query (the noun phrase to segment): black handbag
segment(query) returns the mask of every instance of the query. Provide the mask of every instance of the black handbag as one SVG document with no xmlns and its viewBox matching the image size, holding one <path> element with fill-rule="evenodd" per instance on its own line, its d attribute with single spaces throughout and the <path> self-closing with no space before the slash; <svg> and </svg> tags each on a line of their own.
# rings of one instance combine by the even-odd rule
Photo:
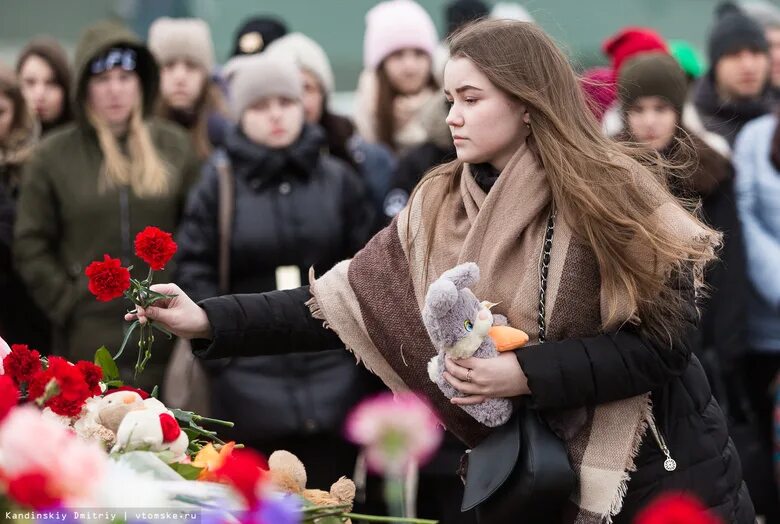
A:
<svg viewBox="0 0 780 524">
<path fill-rule="evenodd" d="M 576 479 L 569 460 L 564 441 L 554 433 L 536 410 L 521 403 L 507 423 L 496 429 L 481 443 L 469 451 L 464 493 L 461 509 L 463 512 L 475 509 L 479 524 L 503 524 L 517 521 L 521 516 L 524 522 L 538 522 L 549 521 L 550 514 L 566 502 L 575 486 Z M 545 297 L 554 225 L 555 214 L 551 212 L 545 236 L 540 272 L 539 317 L 539 339 L 542 344 L 546 336 L 545 313 Z"/>
</svg>

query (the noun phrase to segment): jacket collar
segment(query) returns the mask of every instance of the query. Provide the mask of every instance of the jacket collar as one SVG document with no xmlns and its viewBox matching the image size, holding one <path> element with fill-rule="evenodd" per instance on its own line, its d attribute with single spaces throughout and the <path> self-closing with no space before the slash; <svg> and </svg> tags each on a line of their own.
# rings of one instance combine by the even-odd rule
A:
<svg viewBox="0 0 780 524">
<path fill-rule="evenodd" d="M 291 172 L 302 177 L 309 177 L 317 165 L 324 146 L 324 132 L 317 125 L 305 124 L 300 136 L 290 146 L 280 149 L 271 148 L 256 143 L 249 139 L 238 126 L 232 127 L 228 132 L 225 139 L 225 147 L 238 176 L 242 176 L 248 179 L 259 179 L 264 182 L 269 182 L 281 174 Z"/>
</svg>

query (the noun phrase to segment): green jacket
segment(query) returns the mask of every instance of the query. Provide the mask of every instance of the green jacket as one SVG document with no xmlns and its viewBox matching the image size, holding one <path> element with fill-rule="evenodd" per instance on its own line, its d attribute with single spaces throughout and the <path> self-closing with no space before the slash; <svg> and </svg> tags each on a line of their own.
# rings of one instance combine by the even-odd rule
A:
<svg viewBox="0 0 780 524">
<path fill-rule="evenodd" d="M 15 231 L 14 257 L 20 272 L 36 302 L 48 315 L 59 331 L 54 350 L 70 359 L 92 359 L 97 348 L 105 344 L 113 354 L 119 349 L 126 324 L 121 317 L 131 304 L 122 298 L 106 303 L 97 301 L 88 290 L 85 269 L 92 260 L 102 260 L 103 254 L 121 258 L 124 264 L 134 265 L 133 277 L 145 278 L 149 268 L 134 254 L 133 242 L 136 234 L 150 224 L 170 232 L 176 231 L 189 189 L 199 175 L 199 166 L 187 134 L 176 125 L 147 118 L 147 124 L 154 146 L 170 168 L 169 192 L 164 196 L 139 198 L 129 187 L 98 189 L 103 157 L 94 129 L 85 121 L 83 110 L 88 64 L 98 53 L 118 44 L 131 45 L 139 51 L 138 73 L 143 87 L 146 116 L 151 112 L 157 88 L 157 74 L 153 59 L 132 34 L 111 24 L 102 23 L 86 31 L 76 53 L 75 121 L 47 136 L 39 145 L 24 169 Z M 172 343 L 160 334 L 155 344 L 154 357 L 137 384 L 146 387 L 160 384 Z M 137 345 L 131 341 L 119 365 L 125 372 L 134 366 Z M 172 272 L 170 267 L 155 276 L 157 282 L 169 281 Z"/>
</svg>

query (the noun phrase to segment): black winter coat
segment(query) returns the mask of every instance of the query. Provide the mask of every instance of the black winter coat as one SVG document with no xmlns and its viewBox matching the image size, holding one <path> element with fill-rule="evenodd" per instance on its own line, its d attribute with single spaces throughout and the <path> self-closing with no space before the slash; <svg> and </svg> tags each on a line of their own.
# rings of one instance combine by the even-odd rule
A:
<svg viewBox="0 0 780 524">
<path fill-rule="evenodd" d="M 751 120 L 769 113 L 772 108 L 772 97 L 769 90 L 765 91 L 758 99 L 752 100 L 728 102 L 723 102 L 717 92 L 714 79 L 714 73 L 710 72 L 699 80 L 694 89 L 694 103 L 700 115 L 705 128 L 725 138 L 732 147 L 737 135 L 744 125 Z"/>
<path fill-rule="evenodd" d="M 346 164 L 322 152 L 325 137 L 319 127 L 306 125 L 298 140 L 288 148 L 275 150 L 253 143 L 236 127 L 225 136 L 225 151 L 216 154 L 227 154 L 235 181 L 235 203 L 231 242 L 230 293 L 255 293 L 277 289 L 276 269 L 281 266 L 297 266 L 301 281 L 305 283 L 310 266 L 320 274 L 339 261 L 352 256 L 367 241 L 372 221 L 372 211 L 359 178 Z M 366 371 L 355 365 L 355 358 L 345 352 L 330 352 L 313 355 L 299 353 L 306 348 L 289 347 L 298 354 L 225 360 L 209 367 L 212 378 L 212 408 L 216 417 L 242 422 L 229 437 L 251 443 L 298 434 L 309 434 L 339 430 L 345 413 L 364 393 L 370 380 Z M 190 196 L 185 217 L 179 231 L 178 282 L 188 294 L 198 300 L 218 296 L 218 216 L 219 186 L 215 157 L 205 167 L 202 179 Z M 258 339 L 255 355 L 262 354 L 263 341 Z M 336 338 L 329 349 L 344 347 Z M 247 410 L 264 415 L 246 418 Z M 284 329 L 284 318 L 276 317 L 279 328 Z"/>
<path fill-rule="evenodd" d="M 622 511 L 614 523 L 630 523 L 638 511 L 652 499 L 667 490 L 683 490 L 693 493 L 728 523 L 752 524 L 755 518 L 752 503 L 743 482 L 739 458 L 729 437 L 723 416 L 710 391 L 705 374 L 691 349 L 697 331 L 695 323 L 690 322 L 685 336 L 671 347 L 663 347 L 648 340 L 631 328 L 590 338 L 555 341 L 517 351 L 517 356 L 527 376 L 532 393 L 530 400 L 538 409 L 562 409 L 597 404 L 651 392 L 656 423 L 678 465 L 673 473 L 666 472 L 662 466 L 665 458 L 649 430 L 645 436 L 636 459 L 637 471 L 632 474 Z M 310 297 L 307 286 L 298 289 L 253 295 L 226 296 L 201 302 L 212 326 L 213 341 L 194 341 L 195 354 L 205 359 L 258 354 L 258 340 L 263 342 L 261 350 L 266 354 L 286 352 L 291 348 L 314 351 L 335 347 L 340 343 L 335 333 L 322 327 L 321 321 L 312 318 L 305 303 Z M 285 318 L 283 330 L 274 319 Z"/>
</svg>

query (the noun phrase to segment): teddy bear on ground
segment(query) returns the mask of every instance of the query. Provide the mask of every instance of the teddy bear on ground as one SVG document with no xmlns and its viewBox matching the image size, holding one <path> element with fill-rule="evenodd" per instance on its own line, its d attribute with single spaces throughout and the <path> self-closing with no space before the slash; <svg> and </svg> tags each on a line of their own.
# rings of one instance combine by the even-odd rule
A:
<svg viewBox="0 0 780 524">
<path fill-rule="evenodd" d="M 424 324 L 438 353 L 428 362 L 428 373 L 431 380 L 435 382 L 448 399 L 462 395 L 442 376 L 445 369 L 445 357 L 449 355 L 452 359 L 477 358 L 492 358 L 498 356 L 499 352 L 522 347 L 528 340 L 527 334 L 520 330 L 506 326 L 506 317 L 490 312 L 496 304 L 479 301 L 469 287 L 475 285 L 480 277 L 479 267 L 475 263 L 468 262 L 459 265 L 447 271 L 429 286 L 422 315 Z M 512 405 L 508 398 L 489 398 L 480 404 L 461 407 L 475 419 L 488 427 L 495 427 L 505 423 L 511 417 Z"/>
<path fill-rule="evenodd" d="M 268 462 L 271 478 L 275 485 L 282 491 L 299 495 L 316 506 L 348 505 L 347 511 L 351 511 L 356 491 L 355 482 L 343 476 L 332 485 L 329 492 L 317 489 L 306 489 L 307 477 L 304 465 L 294 454 L 284 450 L 276 450 L 270 456 Z"/>
<path fill-rule="evenodd" d="M 141 405 L 127 411 L 121 419 L 116 432 L 116 443 L 110 452 L 141 450 L 157 452 L 164 461 L 169 463 L 182 461 L 185 457 L 189 442 L 187 435 L 181 429 L 178 423 L 173 415 L 162 402 L 154 398 L 149 398 L 142 401 Z M 100 418 L 103 420 L 103 411 Z"/>
</svg>

